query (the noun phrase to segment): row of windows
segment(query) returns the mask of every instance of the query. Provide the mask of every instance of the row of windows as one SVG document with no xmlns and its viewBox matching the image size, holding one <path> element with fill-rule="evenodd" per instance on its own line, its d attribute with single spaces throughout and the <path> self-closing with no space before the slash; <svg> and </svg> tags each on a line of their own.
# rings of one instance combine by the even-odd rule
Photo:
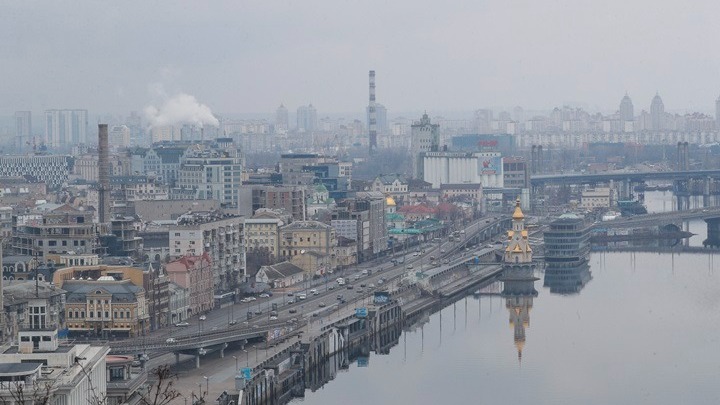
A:
<svg viewBox="0 0 720 405">
<path fill-rule="evenodd" d="M 68 319 L 85 319 L 85 311 L 80 311 L 76 310 L 74 311 L 68 311 Z M 131 311 L 113 311 L 114 318 L 131 318 Z M 96 311 L 89 311 L 89 318 L 95 318 Z M 109 318 L 109 311 L 104 311 L 104 318 Z M 103 311 L 97 311 L 97 316 L 102 317 Z"/>
</svg>

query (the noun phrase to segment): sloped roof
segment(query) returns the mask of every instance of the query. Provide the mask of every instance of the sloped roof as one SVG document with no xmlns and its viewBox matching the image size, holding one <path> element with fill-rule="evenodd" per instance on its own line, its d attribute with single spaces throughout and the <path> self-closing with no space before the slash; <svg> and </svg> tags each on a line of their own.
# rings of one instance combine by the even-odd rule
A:
<svg viewBox="0 0 720 405">
<path fill-rule="evenodd" d="M 303 269 L 287 261 L 279 263 L 272 265 L 262 266 L 260 270 L 264 271 L 269 280 L 274 280 L 283 278 L 297 274 L 303 273 Z"/>
</svg>

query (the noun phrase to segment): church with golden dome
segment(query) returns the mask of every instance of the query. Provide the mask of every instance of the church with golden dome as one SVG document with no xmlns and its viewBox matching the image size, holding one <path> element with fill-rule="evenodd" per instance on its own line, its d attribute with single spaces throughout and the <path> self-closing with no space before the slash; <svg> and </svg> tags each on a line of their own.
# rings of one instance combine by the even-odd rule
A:
<svg viewBox="0 0 720 405">
<path fill-rule="evenodd" d="M 525 226 L 525 217 L 520 206 L 520 201 L 518 200 L 512 216 L 512 228 L 507 233 L 507 245 L 505 249 L 502 275 L 500 279 L 503 283 L 502 295 L 506 300 L 506 308 L 509 314 L 509 324 L 513 328 L 514 342 L 518 355 L 518 360 L 522 360 L 522 352 L 526 342 L 526 329 L 530 324 L 530 311 L 533 305 L 533 298 L 539 295 L 533 284 L 539 279 L 534 274 L 536 266 L 533 260 L 533 252 L 529 241 L 528 232 Z"/>
</svg>

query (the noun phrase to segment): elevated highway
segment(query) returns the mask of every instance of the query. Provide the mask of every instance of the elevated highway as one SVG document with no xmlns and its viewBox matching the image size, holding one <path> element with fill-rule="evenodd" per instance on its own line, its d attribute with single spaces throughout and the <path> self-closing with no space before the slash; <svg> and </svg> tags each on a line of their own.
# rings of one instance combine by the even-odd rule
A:
<svg viewBox="0 0 720 405">
<path fill-rule="evenodd" d="M 625 181 L 629 180 L 633 183 L 638 183 L 650 180 L 681 180 L 707 178 L 720 178 L 720 169 L 715 169 L 711 170 L 666 171 L 640 172 L 625 172 L 611 173 L 589 174 L 567 174 L 535 175 L 530 177 L 531 188 L 546 185 L 574 185 L 603 183 L 611 181 Z"/>
</svg>

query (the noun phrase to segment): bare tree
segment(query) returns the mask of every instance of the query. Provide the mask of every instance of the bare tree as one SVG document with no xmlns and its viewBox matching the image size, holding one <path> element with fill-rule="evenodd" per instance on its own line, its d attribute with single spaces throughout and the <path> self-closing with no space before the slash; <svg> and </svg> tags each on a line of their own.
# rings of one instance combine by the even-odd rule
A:
<svg viewBox="0 0 720 405">
<path fill-rule="evenodd" d="M 149 388 L 147 393 L 141 396 L 140 403 L 142 405 L 168 405 L 178 398 L 182 396 L 180 392 L 175 387 L 175 383 L 177 380 L 177 375 L 173 374 L 169 367 L 166 365 L 161 365 L 151 371 L 151 375 L 154 377 L 155 381 Z"/>
<path fill-rule="evenodd" d="M 47 381 L 35 381 L 31 384 L 25 384 L 19 381 L 15 381 L 9 389 L 10 398 L 4 397 L 0 397 L 0 404 L 5 405 L 13 404 L 18 405 L 48 405 L 54 396 L 54 385 L 53 381 L 45 380 Z"/>
</svg>

